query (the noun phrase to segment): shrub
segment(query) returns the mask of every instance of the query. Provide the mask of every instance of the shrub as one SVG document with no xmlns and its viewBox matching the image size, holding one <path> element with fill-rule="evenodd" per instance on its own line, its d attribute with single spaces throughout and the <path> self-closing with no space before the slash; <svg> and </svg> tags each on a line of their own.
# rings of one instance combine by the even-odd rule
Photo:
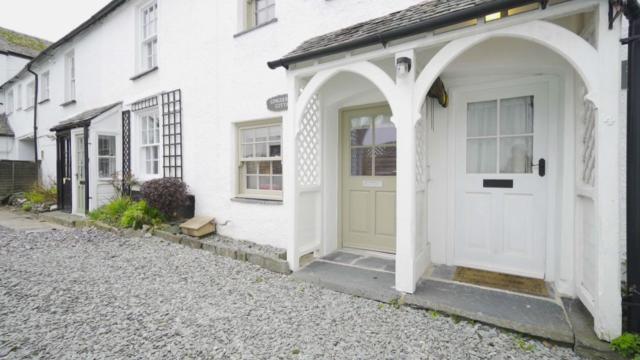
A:
<svg viewBox="0 0 640 360">
<path fill-rule="evenodd" d="M 29 203 L 24 203 L 22 206 L 22 210 L 26 212 L 30 212 L 32 209 L 32 205 Z"/>
<path fill-rule="evenodd" d="M 90 213 L 89 214 L 90 219 L 107 223 L 108 224 L 118 226 L 123 215 L 128 208 L 132 206 L 133 202 L 130 198 L 126 197 L 120 197 L 115 199 L 111 202 Z"/>
<path fill-rule="evenodd" d="M 148 206 L 147 202 L 143 200 L 130 205 L 122 215 L 120 222 L 120 227 L 127 228 L 139 229 L 143 227 L 143 225 L 157 225 L 161 223 L 163 218 L 160 212 L 156 209 Z"/>
<path fill-rule="evenodd" d="M 46 187 L 40 184 L 36 183 L 32 186 L 31 190 L 25 193 L 25 197 L 31 204 L 57 203 L 57 188 L 54 182 L 50 187 Z"/>
<path fill-rule="evenodd" d="M 611 348 L 618 353 L 623 356 L 629 358 L 633 358 L 637 359 L 640 355 L 640 335 L 628 333 L 625 333 L 619 337 L 615 339 L 611 342 Z"/>
<path fill-rule="evenodd" d="M 152 207 L 157 209 L 168 218 L 175 218 L 178 210 L 182 207 L 188 204 L 187 185 L 182 181 L 175 178 L 164 178 L 147 181 L 142 185 L 141 190 L 142 198 Z"/>
</svg>

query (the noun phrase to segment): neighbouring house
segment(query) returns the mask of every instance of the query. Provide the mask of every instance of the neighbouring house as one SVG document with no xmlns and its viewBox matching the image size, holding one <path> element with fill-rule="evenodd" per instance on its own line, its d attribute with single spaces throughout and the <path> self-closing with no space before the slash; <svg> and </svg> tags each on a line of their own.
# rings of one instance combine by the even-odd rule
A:
<svg viewBox="0 0 640 360">
<path fill-rule="evenodd" d="M 619 335 L 622 328 L 621 283 L 625 259 L 626 91 L 622 83 L 621 67 L 627 48 L 620 44 L 628 25 L 618 2 L 603 0 L 411 0 L 331 1 L 237 0 L 230 1 L 114 0 L 84 23 L 30 61 L 27 68 L 0 87 L 9 106 L 5 111 L 18 141 L 34 129 L 27 108 L 36 108 L 42 180 L 57 179 L 60 208 L 79 215 L 105 204 L 115 194 L 109 180 L 117 173 L 131 174 L 141 181 L 164 177 L 183 178 L 195 198 L 196 214 L 214 216 L 228 225 L 218 228 L 223 235 L 284 248 L 291 268 L 296 272 L 304 255 L 322 256 L 344 247 L 395 255 L 395 289 L 412 294 L 423 272 L 433 264 L 456 265 L 543 279 L 563 296 L 579 298 L 594 318 L 597 336 L 609 340 Z"/>
<path fill-rule="evenodd" d="M 14 79 L 14 77 L 24 69 L 25 65 L 52 43 L 45 40 L 0 27 L 0 84 L 4 84 L 8 81 Z M 17 93 L 5 93 L 3 89 L 0 89 L 0 160 L 28 160 L 33 161 L 35 156 L 33 148 L 33 132 L 27 130 L 28 133 L 20 134 L 16 138 L 14 132 L 8 122 L 6 114 L 14 112 Z"/>
</svg>

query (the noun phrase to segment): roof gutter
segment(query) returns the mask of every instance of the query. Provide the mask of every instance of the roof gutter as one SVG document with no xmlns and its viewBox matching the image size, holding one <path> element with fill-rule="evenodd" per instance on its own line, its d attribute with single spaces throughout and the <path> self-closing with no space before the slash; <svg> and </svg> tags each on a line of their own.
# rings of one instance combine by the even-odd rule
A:
<svg viewBox="0 0 640 360">
<path fill-rule="evenodd" d="M 376 34 L 301 54 L 283 58 L 266 63 L 272 70 L 282 66 L 288 70 L 289 65 L 316 58 L 357 49 L 378 44 L 385 46 L 388 42 L 410 36 L 430 31 L 488 15 L 505 9 L 527 5 L 533 3 L 540 3 L 544 10 L 549 0 L 496 0 L 494 1 L 474 6 L 458 11 L 440 16 L 417 23 L 396 29 L 386 31 Z"/>
</svg>

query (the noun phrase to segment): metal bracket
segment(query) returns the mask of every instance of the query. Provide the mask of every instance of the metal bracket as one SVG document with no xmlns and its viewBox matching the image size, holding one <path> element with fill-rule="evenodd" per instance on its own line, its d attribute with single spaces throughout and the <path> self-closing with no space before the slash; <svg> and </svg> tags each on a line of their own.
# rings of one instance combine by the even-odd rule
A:
<svg viewBox="0 0 640 360">
<path fill-rule="evenodd" d="M 622 45 L 627 45 L 632 42 L 637 40 L 640 39 L 640 35 L 635 35 L 625 38 L 621 39 L 620 41 Z"/>
</svg>

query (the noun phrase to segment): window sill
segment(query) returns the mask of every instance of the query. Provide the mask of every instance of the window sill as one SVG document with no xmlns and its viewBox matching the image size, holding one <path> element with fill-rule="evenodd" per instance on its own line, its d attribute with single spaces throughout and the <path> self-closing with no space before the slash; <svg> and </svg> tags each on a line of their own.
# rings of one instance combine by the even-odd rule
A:
<svg viewBox="0 0 640 360">
<path fill-rule="evenodd" d="M 38 102 L 39 106 L 41 104 L 44 104 L 50 102 L 50 99 L 46 98 L 48 99 L 41 100 L 43 101 Z"/>
<path fill-rule="evenodd" d="M 236 38 L 251 32 L 253 32 L 253 31 L 269 25 L 277 22 L 279 20 L 276 18 L 274 18 L 264 23 L 253 27 L 242 31 L 233 35 L 234 38 Z"/>
<path fill-rule="evenodd" d="M 144 71 L 135 75 L 130 78 L 131 81 L 134 81 L 139 79 L 158 70 L 159 68 L 160 67 L 156 66 L 152 68 Z"/>
<path fill-rule="evenodd" d="M 72 100 L 70 100 L 65 102 L 59 105 L 62 107 L 65 107 L 71 105 L 76 104 L 76 100 L 74 99 Z"/>
<path fill-rule="evenodd" d="M 280 205 L 284 204 L 282 200 L 272 199 L 265 199 L 257 198 L 243 197 L 237 196 L 239 197 L 234 197 L 230 199 L 233 202 L 235 202 L 253 204 L 274 205 Z"/>
</svg>

